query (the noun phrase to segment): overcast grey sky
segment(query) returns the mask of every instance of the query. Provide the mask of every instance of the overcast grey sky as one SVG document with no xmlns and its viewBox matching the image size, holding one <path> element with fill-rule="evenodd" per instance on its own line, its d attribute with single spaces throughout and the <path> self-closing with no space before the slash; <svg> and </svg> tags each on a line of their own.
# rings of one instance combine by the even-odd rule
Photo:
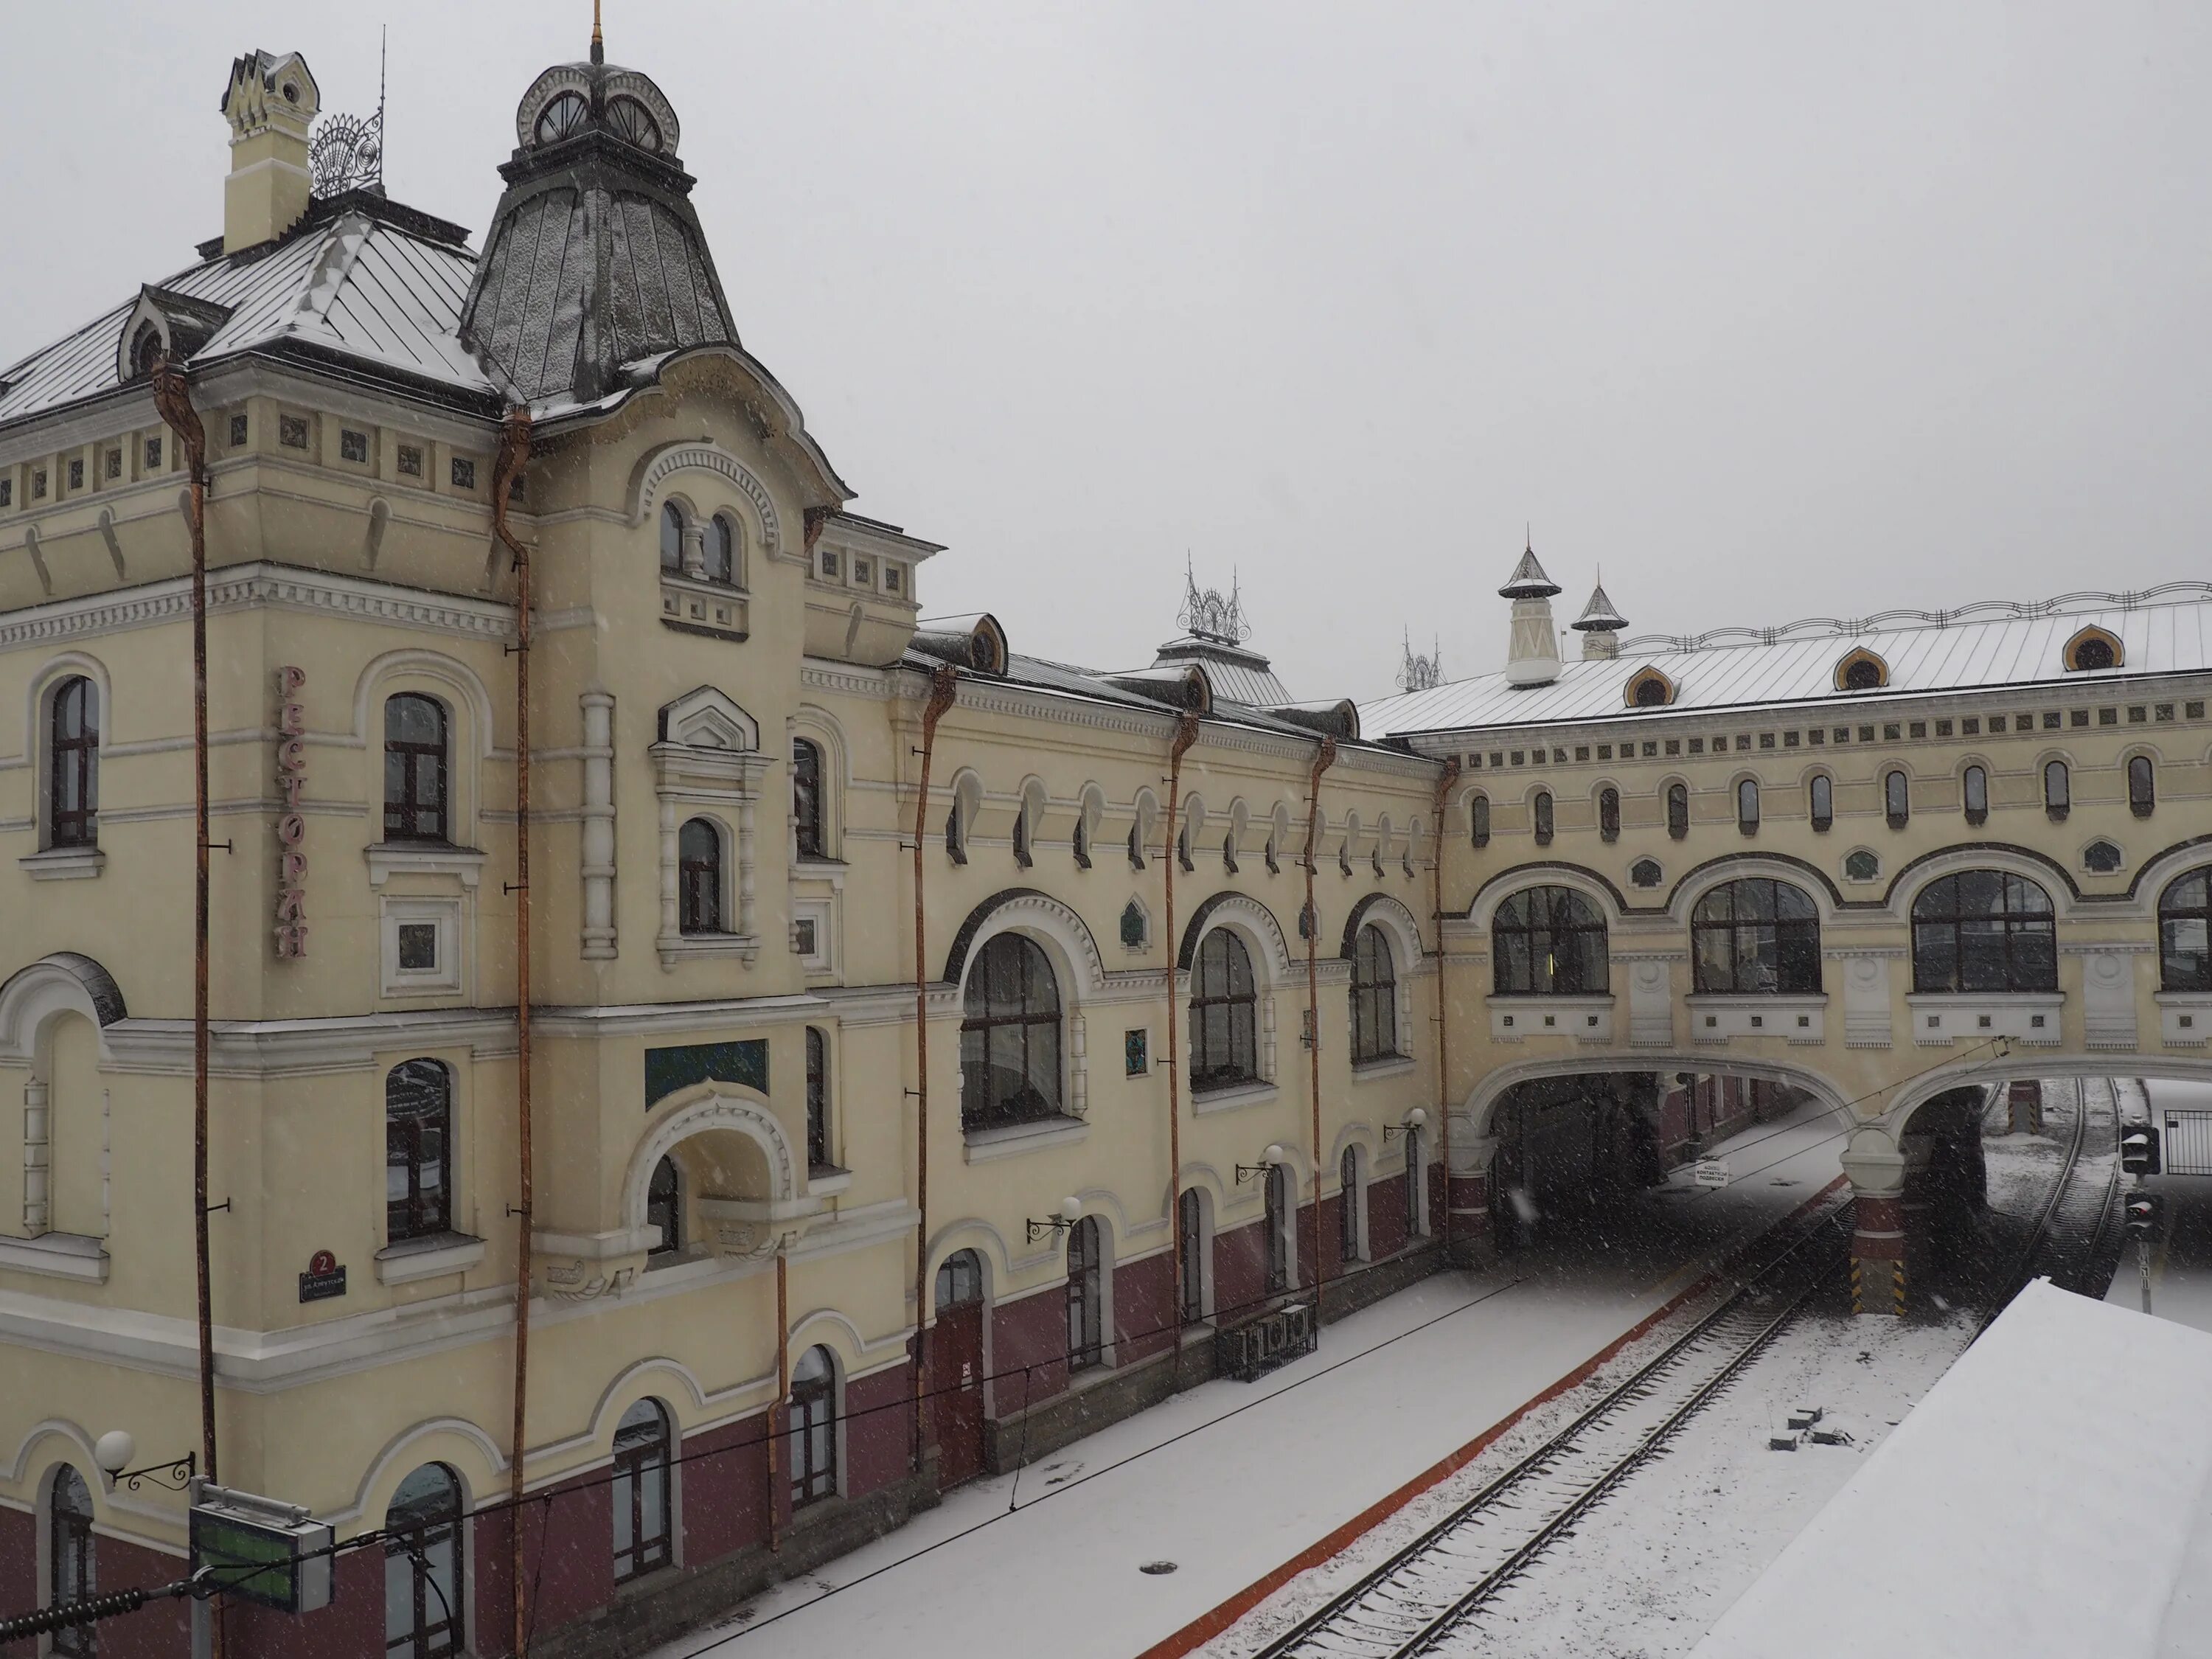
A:
<svg viewBox="0 0 2212 1659">
<path fill-rule="evenodd" d="M 2210 575 L 2212 9 L 2198 4 L 1571 5 L 1209 3 L 859 5 L 838 0 L 609 0 L 609 58 L 653 76 L 684 121 L 683 152 L 744 342 L 786 383 L 866 512 L 951 545 L 924 573 L 927 610 L 995 611 L 1019 649 L 1110 668 L 1143 661 L 1173 630 L 1186 549 L 1206 582 L 1239 572 L 1260 645 L 1302 697 L 1387 691 L 1404 629 L 1438 637 L 1453 677 L 1500 665 L 1506 577 L 1527 520 L 1571 618 L 1597 569 L 1636 630 L 1679 631 Z M 541 67 L 584 52 L 589 0 L 14 4 L 0 124 L 0 362 L 9 361 L 184 264 L 219 224 L 228 132 L 216 108 L 233 54 L 255 46 L 304 51 L 332 109 L 374 106 L 379 21 L 391 24 L 390 192 L 481 232 L 496 200 L 517 99 Z"/>
</svg>

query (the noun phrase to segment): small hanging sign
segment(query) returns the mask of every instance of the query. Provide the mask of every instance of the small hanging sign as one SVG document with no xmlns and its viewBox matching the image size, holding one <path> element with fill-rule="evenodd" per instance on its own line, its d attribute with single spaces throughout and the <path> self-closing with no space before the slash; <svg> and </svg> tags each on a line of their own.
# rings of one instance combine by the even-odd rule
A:
<svg viewBox="0 0 2212 1659">
<path fill-rule="evenodd" d="M 1693 1166 L 1692 1177 L 1695 1184 L 1702 1188 L 1717 1188 L 1729 1186 L 1731 1180 L 1730 1168 L 1726 1159 L 1708 1158 L 1700 1160 Z"/>
</svg>

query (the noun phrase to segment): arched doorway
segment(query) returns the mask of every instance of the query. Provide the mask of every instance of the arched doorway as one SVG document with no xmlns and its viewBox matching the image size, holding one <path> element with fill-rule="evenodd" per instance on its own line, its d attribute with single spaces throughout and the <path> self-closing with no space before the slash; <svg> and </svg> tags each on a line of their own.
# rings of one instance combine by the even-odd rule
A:
<svg viewBox="0 0 2212 1659">
<path fill-rule="evenodd" d="M 936 1320 L 930 1343 L 931 1390 L 934 1398 L 940 1486 L 950 1487 L 973 1480 L 984 1472 L 984 1323 L 986 1306 L 981 1262 L 975 1250 L 962 1249 L 947 1257 L 937 1270 L 933 1299 Z"/>
</svg>

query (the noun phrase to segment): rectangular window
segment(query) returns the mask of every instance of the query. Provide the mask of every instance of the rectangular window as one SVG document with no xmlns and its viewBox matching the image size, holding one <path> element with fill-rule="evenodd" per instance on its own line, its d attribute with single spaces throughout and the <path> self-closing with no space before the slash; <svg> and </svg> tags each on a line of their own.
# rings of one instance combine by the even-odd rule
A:
<svg viewBox="0 0 2212 1659">
<path fill-rule="evenodd" d="M 80 491 L 84 488 L 85 479 L 84 464 L 82 459 L 72 459 L 68 463 L 68 488 L 71 492 Z"/>
<path fill-rule="evenodd" d="M 840 556 L 835 549 L 824 548 L 821 555 L 823 577 L 826 579 L 836 579 L 840 575 L 841 568 Z"/>
<path fill-rule="evenodd" d="M 104 476 L 109 481 L 120 480 L 122 474 L 122 451 L 118 448 L 112 448 L 105 453 L 104 464 Z"/>
<path fill-rule="evenodd" d="M 35 501 L 45 499 L 48 492 L 47 474 L 44 468 L 33 469 L 31 476 L 31 498 Z"/>
<path fill-rule="evenodd" d="M 13 478 L 0 477 L 0 507 L 8 507 L 12 506 L 13 489 Z"/>
<path fill-rule="evenodd" d="M 1688 750 L 1691 754 L 1702 754 L 1705 750 L 1705 740 L 1700 738 L 1692 738 L 1688 740 Z"/>
<path fill-rule="evenodd" d="M 402 971 L 434 972 L 437 969 L 437 927 L 434 922 L 410 923 L 399 923 L 398 929 L 398 966 Z"/>
<path fill-rule="evenodd" d="M 855 584 L 866 586 L 872 581 L 872 561 L 866 557 L 856 556 L 853 562 L 853 574 Z"/>
<path fill-rule="evenodd" d="M 155 436 L 145 439 L 143 447 L 144 470 L 149 472 L 157 472 L 161 469 L 163 448 L 161 437 Z"/>
<path fill-rule="evenodd" d="M 243 447 L 247 443 L 249 435 L 248 416 L 244 414 L 234 414 L 230 416 L 228 424 L 229 443 L 234 448 Z"/>
<path fill-rule="evenodd" d="M 1147 1028 L 1136 1028 L 1125 1030 L 1125 1074 L 1132 1077 L 1146 1074 L 1149 1071 L 1149 1032 Z"/>
<path fill-rule="evenodd" d="M 1910 736 L 1914 739 L 1924 739 L 1929 732 L 1925 720 L 1916 720 L 1910 723 Z"/>
<path fill-rule="evenodd" d="M 902 567 L 893 564 L 886 566 L 884 581 L 887 592 L 896 594 L 902 592 Z"/>
</svg>

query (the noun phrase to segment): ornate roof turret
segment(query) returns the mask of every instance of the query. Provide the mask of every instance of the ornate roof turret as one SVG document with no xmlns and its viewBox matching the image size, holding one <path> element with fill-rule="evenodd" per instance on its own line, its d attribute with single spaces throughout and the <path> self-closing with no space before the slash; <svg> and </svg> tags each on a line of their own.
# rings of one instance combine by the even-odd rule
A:
<svg viewBox="0 0 2212 1659">
<path fill-rule="evenodd" d="M 694 180 L 678 164 L 679 124 L 671 104 L 649 76 L 606 63 L 596 29 L 590 60 L 547 69 L 524 94 L 516 115 L 518 149 L 500 171 L 508 185 L 485 240 L 486 252 L 463 309 L 459 337 L 511 394 L 525 400 L 593 402 L 619 387 L 627 365 L 707 343 L 738 344 L 738 336 L 690 195 Z"/>
<path fill-rule="evenodd" d="M 1529 543 L 1507 583 L 1498 590 L 1500 596 L 1510 599 L 1547 599 L 1560 592 L 1562 589 L 1548 577 L 1533 551 L 1533 544 Z"/>
<path fill-rule="evenodd" d="M 1627 620 L 1618 612 L 1603 589 L 1601 576 L 1582 615 L 1570 626 L 1583 635 L 1583 655 L 1585 660 L 1614 658 L 1618 653 L 1618 641 L 1615 635 L 1628 626 Z"/>
</svg>

